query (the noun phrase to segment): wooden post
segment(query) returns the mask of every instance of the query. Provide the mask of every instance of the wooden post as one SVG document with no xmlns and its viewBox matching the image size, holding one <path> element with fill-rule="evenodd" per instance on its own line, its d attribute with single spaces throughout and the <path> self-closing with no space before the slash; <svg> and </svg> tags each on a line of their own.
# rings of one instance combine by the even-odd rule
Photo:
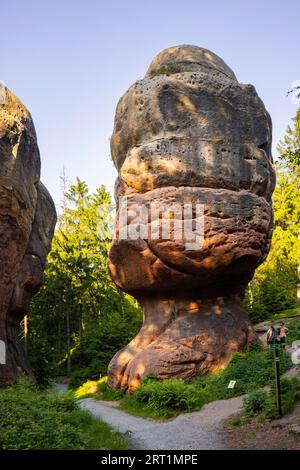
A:
<svg viewBox="0 0 300 470">
<path fill-rule="evenodd" d="M 282 413 L 282 408 L 281 397 L 280 380 L 280 376 L 279 357 L 279 350 L 278 346 L 280 346 L 279 344 L 275 344 L 274 354 L 275 366 L 275 375 L 276 395 L 276 401 L 278 412 L 281 417 Z"/>
<path fill-rule="evenodd" d="M 71 371 L 71 355 L 70 332 L 70 319 L 69 312 L 67 312 L 66 321 L 67 319 L 67 376 L 70 377 Z"/>
</svg>

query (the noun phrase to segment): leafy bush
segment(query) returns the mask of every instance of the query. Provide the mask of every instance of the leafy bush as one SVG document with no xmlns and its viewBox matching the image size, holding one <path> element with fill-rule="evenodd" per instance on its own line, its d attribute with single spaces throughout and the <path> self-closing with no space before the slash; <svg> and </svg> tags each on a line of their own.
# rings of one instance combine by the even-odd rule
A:
<svg viewBox="0 0 300 470">
<path fill-rule="evenodd" d="M 160 417 L 168 417 L 183 411 L 187 412 L 199 409 L 209 400 L 205 391 L 201 391 L 193 385 L 186 384 L 183 380 L 167 380 L 160 382 L 152 378 L 147 378 L 132 395 L 126 396 L 122 405 L 123 409 L 131 410 L 142 408 L 152 416 Z"/>
<path fill-rule="evenodd" d="M 106 375 L 108 364 L 115 353 L 121 348 L 126 345 L 139 330 L 141 322 L 141 315 L 137 316 L 137 309 L 135 308 L 128 312 L 126 316 L 122 317 L 118 314 L 111 314 L 109 318 L 102 322 L 100 326 L 87 329 L 82 336 L 79 344 L 73 349 L 71 358 L 73 371 L 71 375 L 70 387 L 76 388 L 82 384 L 87 380 L 98 380 L 100 375 Z"/>
<path fill-rule="evenodd" d="M 40 449 L 58 450 L 65 449 L 125 449 L 129 447 L 122 438 L 105 424 L 95 420 L 87 413 L 79 409 L 71 393 L 60 395 L 48 390 L 40 390 L 31 382 L 27 380 L 20 380 L 16 385 L 0 390 L 0 420 L 1 424 L 0 443 L 0 450 L 17 450 Z"/>
<path fill-rule="evenodd" d="M 227 367 L 217 372 L 204 375 L 194 379 L 193 383 L 205 389 L 214 400 L 227 398 L 244 394 L 270 383 L 274 377 L 274 360 L 272 351 L 267 349 L 262 351 L 251 351 L 247 353 L 234 353 Z M 281 372 L 285 372 L 292 364 L 290 359 L 285 351 L 280 351 L 280 366 Z M 231 379 L 236 381 L 235 389 L 228 389 L 228 385 Z"/>
<path fill-rule="evenodd" d="M 251 351 L 252 351 L 260 352 L 264 350 L 262 342 L 260 340 L 256 340 L 252 342 L 249 349 Z"/>
<path fill-rule="evenodd" d="M 261 413 L 266 418 L 273 419 L 278 417 L 278 412 L 276 404 L 276 397 L 275 384 L 271 383 L 271 390 L 267 392 L 263 390 L 256 390 L 250 393 L 244 400 L 244 409 L 247 415 L 253 416 L 255 414 Z M 281 380 L 281 398 L 283 415 L 293 410 L 295 404 L 300 397 L 300 386 L 299 381 L 296 377 L 291 379 L 283 378 Z"/>
<path fill-rule="evenodd" d="M 270 399 L 266 391 L 260 390 L 255 390 L 245 397 L 244 402 L 244 407 L 246 414 L 251 415 L 251 416 L 260 412 L 261 412 L 267 408 Z"/>
</svg>

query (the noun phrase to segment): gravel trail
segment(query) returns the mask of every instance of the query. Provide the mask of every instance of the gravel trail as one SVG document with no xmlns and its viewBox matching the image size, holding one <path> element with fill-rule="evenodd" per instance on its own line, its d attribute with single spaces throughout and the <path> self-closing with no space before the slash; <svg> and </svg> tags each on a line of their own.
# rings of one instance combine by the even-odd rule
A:
<svg viewBox="0 0 300 470">
<path fill-rule="evenodd" d="M 204 406 L 200 411 L 181 415 L 174 419 L 162 422 L 154 420 L 141 418 L 132 416 L 116 408 L 115 405 L 108 402 L 98 401 L 90 398 L 81 400 L 80 403 L 81 408 L 89 411 L 94 417 L 104 421 L 126 437 L 137 449 L 150 450 L 219 450 L 226 449 L 223 437 L 224 432 L 222 430 L 221 423 L 231 415 L 241 410 L 243 402 L 243 397 L 237 397 L 232 399 L 215 401 Z"/>
</svg>

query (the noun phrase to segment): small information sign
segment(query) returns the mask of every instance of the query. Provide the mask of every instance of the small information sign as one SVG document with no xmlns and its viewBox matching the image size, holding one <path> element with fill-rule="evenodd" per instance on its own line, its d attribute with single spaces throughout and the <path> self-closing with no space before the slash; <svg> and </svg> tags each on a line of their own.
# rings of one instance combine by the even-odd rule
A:
<svg viewBox="0 0 300 470">
<path fill-rule="evenodd" d="M 232 380 L 229 382 L 228 389 L 233 389 L 235 387 L 236 381 L 234 380 Z"/>
</svg>

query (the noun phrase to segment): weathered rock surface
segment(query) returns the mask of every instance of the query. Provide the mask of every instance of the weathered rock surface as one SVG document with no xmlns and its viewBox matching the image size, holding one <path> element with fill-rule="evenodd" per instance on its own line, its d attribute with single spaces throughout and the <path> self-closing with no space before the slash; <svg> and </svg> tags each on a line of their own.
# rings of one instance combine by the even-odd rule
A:
<svg viewBox="0 0 300 470">
<path fill-rule="evenodd" d="M 119 198 L 126 197 L 127 217 L 120 217 L 109 258 L 109 270 L 117 286 L 136 297 L 144 309 L 144 325 L 138 336 L 122 351 L 113 358 L 109 367 L 109 383 L 113 388 L 120 387 L 130 390 L 136 387 L 141 379 L 152 372 L 159 377 L 188 377 L 221 367 L 227 362 L 232 352 L 245 350 L 256 336 L 241 303 L 245 287 L 252 277 L 255 269 L 267 256 L 272 235 L 272 216 L 271 197 L 275 184 L 271 152 L 272 127 L 270 117 L 252 85 L 239 84 L 232 70 L 212 52 L 193 46 L 180 46 L 165 50 L 153 60 L 144 78 L 136 82 L 118 102 L 114 130 L 111 141 L 112 156 L 119 173 L 115 193 L 118 205 Z M 203 207 L 202 215 L 194 209 L 188 215 L 196 228 L 203 227 L 203 243 L 191 249 L 187 244 L 189 236 L 178 237 L 177 224 L 187 213 L 172 208 L 191 206 L 195 208 L 197 204 Z M 169 222 L 170 234 L 166 238 L 158 227 Z M 119 217 L 124 210 L 123 201 L 119 207 Z M 138 208 L 146 207 L 147 215 Z"/>
<path fill-rule="evenodd" d="M 56 213 L 54 204 L 48 192 L 40 181 L 40 158 L 36 135 L 33 122 L 29 112 L 22 104 L 7 88 L 4 102 L 0 107 L 0 338 L 6 345 L 6 364 L 0 366 L 0 387 L 11 383 L 23 372 L 29 372 L 30 367 L 18 340 L 20 322 L 27 313 L 32 295 L 37 292 L 43 281 L 43 270 L 50 247 L 56 221 Z"/>
</svg>

